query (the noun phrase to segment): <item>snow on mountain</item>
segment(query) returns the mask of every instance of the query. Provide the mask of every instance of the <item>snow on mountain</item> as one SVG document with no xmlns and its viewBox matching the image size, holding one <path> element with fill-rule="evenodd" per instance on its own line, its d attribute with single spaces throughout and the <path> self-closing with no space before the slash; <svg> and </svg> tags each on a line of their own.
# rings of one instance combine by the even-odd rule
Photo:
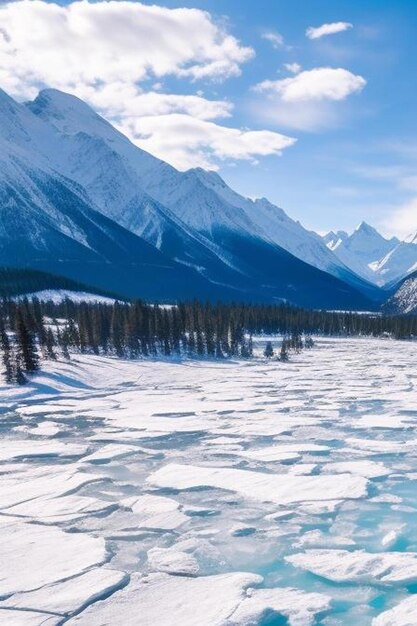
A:
<svg viewBox="0 0 417 626">
<path fill-rule="evenodd" d="M 417 270 L 417 235 L 412 235 L 405 240 L 399 243 L 387 254 L 378 261 L 370 266 L 385 284 L 392 284 L 416 270 Z"/>
<path fill-rule="evenodd" d="M 36 150 L 38 158 L 83 187 L 99 211 L 181 263 L 195 268 L 209 278 L 215 278 L 226 284 L 234 281 L 240 283 L 241 262 L 224 249 L 224 240 L 217 241 L 215 233 L 225 229 L 259 239 L 277 245 L 307 263 L 364 289 L 351 271 L 368 280 L 373 280 L 373 271 L 361 272 L 337 244 L 335 254 L 315 233 L 309 232 L 266 199 L 250 200 L 233 191 L 215 172 L 208 172 L 198 168 L 183 173 L 140 149 L 78 98 L 52 89 L 42 90 L 35 100 L 22 107 L 6 96 L 9 109 L 19 108 L 18 122 L 5 124 L 14 145 L 27 147 L 28 140 Z M 342 243 L 346 243 L 344 233 L 336 233 Z"/>
<path fill-rule="evenodd" d="M 405 276 L 417 269 L 417 233 L 402 241 L 395 237 L 387 240 L 374 229 L 363 221 L 352 234 L 348 235 L 343 231 L 331 232 L 324 236 L 323 240 L 326 244 L 340 260 L 354 272 L 369 281 L 381 286 L 395 283 Z"/>
<path fill-rule="evenodd" d="M 209 276 L 219 271 L 219 260 L 236 271 L 246 273 L 242 266 L 242 259 L 236 257 L 236 250 L 226 249 L 224 236 L 225 230 L 240 237 L 256 238 L 270 245 L 279 246 L 305 262 L 345 280 L 367 292 L 368 288 L 329 250 L 319 236 L 303 228 L 301 224 L 289 218 L 284 211 L 264 199 L 252 201 L 233 191 L 218 174 L 197 168 L 181 172 L 138 148 L 78 98 L 55 90 L 44 90 L 28 107 L 37 115 L 55 126 L 64 136 L 65 167 L 67 175 L 83 185 L 103 213 L 164 251 L 165 240 L 173 238 L 165 234 L 176 232 L 177 245 L 179 230 L 182 244 L 174 250 L 171 242 L 169 251 L 177 260 L 192 265 Z M 227 282 L 233 278 L 226 275 L 220 279 Z"/>
<path fill-rule="evenodd" d="M 165 299 L 192 297 L 199 292 L 206 296 L 225 295 L 224 290 L 216 287 L 184 265 L 180 265 L 171 257 L 102 214 L 83 186 L 68 176 L 68 161 L 70 154 L 66 149 L 59 129 L 37 116 L 27 107 L 17 103 L 4 92 L 0 92 L 0 261 L 4 266 L 29 267 L 63 275 L 102 288 L 126 295 L 157 299 L 161 296 Z M 163 295 L 160 285 L 165 285 Z"/>
<path fill-rule="evenodd" d="M 215 174 L 196 169 L 183 173 L 138 148 L 79 99 L 54 90 L 45 90 L 27 106 L 16 103 L 4 93 L 0 93 L 0 199 L 1 203 L 0 262 L 6 265 L 25 266 L 56 273 L 128 296 L 139 296 L 155 300 L 193 297 L 276 302 L 285 300 L 305 306 L 333 308 L 369 308 L 373 303 L 359 289 L 362 285 L 352 286 L 291 254 L 290 250 L 327 269 L 336 266 L 319 238 L 288 218 L 283 211 L 264 200 L 250 201 L 236 194 Z"/>
<path fill-rule="evenodd" d="M 127 138 L 99 116 L 87 105 L 76 97 L 54 90 L 43 90 L 33 102 L 27 103 L 27 107 L 44 121 L 52 124 L 61 134 L 60 168 L 64 170 L 67 176 L 76 181 L 84 187 L 101 212 L 177 261 L 194 268 L 204 275 L 226 284 L 239 283 L 242 278 L 221 258 L 221 252 L 210 242 L 191 229 L 174 213 L 146 191 L 146 187 L 157 187 L 163 184 L 162 180 L 174 179 L 174 188 L 183 174 L 133 145 Z"/>
<path fill-rule="evenodd" d="M 329 233 L 324 239 L 327 245 L 338 258 L 343 263 L 353 271 L 364 279 L 379 285 L 386 284 L 386 280 L 378 269 L 377 263 L 391 252 L 400 242 L 396 237 L 387 240 L 372 227 L 363 221 L 350 236 L 342 231 L 335 233 Z"/>
<path fill-rule="evenodd" d="M 416 271 L 400 283 L 395 292 L 384 306 L 385 311 L 389 313 L 402 314 L 417 314 L 417 271 Z"/>
<path fill-rule="evenodd" d="M 115 299 L 83 291 L 74 291 L 62 289 L 46 289 L 44 290 L 23 294 L 15 297 L 16 300 L 20 300 L 24 298 L 31 299 L 36 298 L 40 301 L 46 302 L 51 301 L 56 304 L 59 304 L 68 299 L 76 303 L 86 302 L 91 303 L 98 303 L 110 305 L 114 304 L 116 301 Z"/>
<path fill-rule="evenodd" d="M 253 200 L 246 198 L 235 192 L 214 172 L 207 172 L 199 168 L 191 171 L 195 173 L 206 188 L 211 189 L 228 204 L 243 212 L 238 214 L 240 218 L 238 227 L 243 230 L 247 228 L 247 223 L 251 224 L 252 233 L 257 234 L 263 239 L 278 245 L 297 257 L 314 266 L 338 276 L 342 275 L 340 264 L 334 256 L 327 250 L 320 237 L 314 233 L 306 230 L 300 223 L 293 220 L 282 209 L 271 203 L 265 198 Z M 217 223 L 219 220 L 219 215 L 217 215 Z"/>
<path fill-rule="evenodd" d="M 340 230 L 336 232 L 331 231 L 322 237 L 325 244 L 330 250 L 334 251 L 334 249 L 338 247 L 342 242 L 346 240 L 349 236 L 345 231 Z"/>
<path fill-rule="evenodd" d="M 316 234 L 307 231 L 266 200 L 251 201 L 232 191 L 217 174 L 197 169 L 181 172 L 141 150 L 76 97 L 53 90 L 44 90 L 27 108 L 45 122 L 54 126 L 61 136 L 60 162 L 57 166 L 85 189 L 101 212 L 132 232 L 144 238 L 168 256 L 196 270 L 213 282 L 254 293 L 253 299 L 287 299 L 307 304 L 313 298 L 321 305 L 320 298 L 358 301 L 357 287 L 368 294 L 368 288 L 333 256 Z M 351 281 L 355 289 L 314 272 L 310 264 Z M 321 297 L 314 287 L 320 284 Z"/>
</svg>

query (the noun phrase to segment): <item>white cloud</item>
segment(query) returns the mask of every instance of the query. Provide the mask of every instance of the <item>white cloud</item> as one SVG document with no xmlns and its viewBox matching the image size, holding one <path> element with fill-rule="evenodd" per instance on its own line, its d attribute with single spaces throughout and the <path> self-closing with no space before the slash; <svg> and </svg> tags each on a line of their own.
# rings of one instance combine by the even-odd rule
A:
<svg viewBox="0 0 417 626">
<path fill-rule="evenodd" d="M 301 65 L 295 62 L 291 63 L 284 63 L 284 68 L 288 71 L 294 74 L 298 74 L 301 70 Z"/>
<path fill-rule="evenodd" d="M 339 101 L 344 99 L 351 94 L 362 90 L 366 84 L 366 80 L 361 75 L 356 75 L 345 69 L 341 68 L 334 68 L 323 67 L 310 70 L 303 71 L 295 76 L 289 78 L 278 80 L 266 80 L 256 85 L 255 90 L 261 92 L 268 92 L 278 94 L 283 102 L 295 102 L 313 100 L 328 100 Z"/>
<path fill-rule="evenodd" d="M 76 91 L 78 96 L 87 101 L 97 110 L 101 112 L 110 119 L 137 117 L 152 115 L 164 115 L 174 113 L 185 113 L 194 117 L 205 120 L 230 117 L 234 106 L 227 100 L 210 100 L 198 95 L 167 94 L 159 91 L 153 91 L 143 92 L 135 85 L 118 81 L 98 87 L 79 85 Z"/>
<path fill-rule="evenodd" d="M 241 64 L 249 60 L 254 54 L 252 49 L 241 45 L 238 40 L 213 21 L 209 13 L 196 9 L 170 9 L 154 5 L 150 6 L 127 0 L 100 2 L 76 1 L 64 6 L 40 0 L 19 0 L 0 5 L 0 20 L 3 36 L 0 40 L 0 56 L 1 78 L 4 87 L 17 95 L 40 83 L 64 89 L 68 89 L 80 83 L 93 85 L 101 81 L 107 82 L 120 81 L 134 83 L 153 76 L 157 78 L 172 75 L 194 79 L 202 78 L 223 79 L 239 74 Z"/>
<path fill-rule="evenodd" d="M 346 22 L 339 21 L 341 22 L 326 23 L 318 27 L 308 27 L 306 31 L 306 35 L 308 38 L 313 40 L 326 36 L 339 33 L 347 30 L 353 27 L 352 23 Z"/>
<path fill-rule="evenodd" d="M 214 169 L 216 160 L 234 159 L 239 160 L 252 160 L 256 157 L 281 154 L 282 150 L 294 144 L 296 140 L 279 133 L 263 130 L 252 131 L 222 126 L 206 120 L 196 118 L 185 114 L 176 113 L 169 115 L 155 115 L 144 117 L 126 118 L 120 126 L 120 130 L 129 135 L 138 146 L 158 156 L 162 156 L 181 170 L 197 166 Z"/>
<path fill-rule="evenodd" d="M 275 132 L 242 130 L 217 124 L 212 121 L 231 117 L 233 105 L 225 100 L 208 100 L 200 90 L 193 94 L 164 93 L 164 80 L 170 76 L 190 82 L 202 79 L 220 81 L 240 74 L 242 65 L 254 55 L 253 49 L 244 46 L 207 12 L 197 9 L 182 8 L 174 9 L 127 0 L 91 1 L 75 1 L 65 6 L 42 0 L 19 0 L 0 4 L 0 85 L 13 96 L 24 99 L 34 97 L 40 87 L 48 86 L 72 93 L 85 100 L 143 148 L 183 169 L 190 166 L 216 167 L 216 161 L 224 159 L 253 159 L 260 155 L 277 154 L 296 141 Z M 144 84 L 153 84 L 149 91 Z"/>
<path fill-rule="evenodd" d="M 393 211 L 383 225 L 389 232 L 394 233 L 401 238 L 405 239 L 406 238 L 417 233 L 417 197 L 414 197 Z"/>
<path fill-rule="evenodd" d="M 280 33 L 276 32 L 269 31 L 262 34 L 262 38 L 270 42 L 275 49 L 280 48 L 284 46 L 284 39 L 282 35 Z"/>
</svg>

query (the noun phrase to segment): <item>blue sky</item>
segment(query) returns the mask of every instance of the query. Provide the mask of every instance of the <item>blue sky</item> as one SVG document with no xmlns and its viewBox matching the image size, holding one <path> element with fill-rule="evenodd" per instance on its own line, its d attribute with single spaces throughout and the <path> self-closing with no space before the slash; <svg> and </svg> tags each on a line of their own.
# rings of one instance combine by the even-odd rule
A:
<svg viewBox="0 0 417 626">
<path fill-rule="evenodd" d="M 352 229 L 363 219 L 387 233 L 404 235 L 417 229 L 417 96 L 414 60 L 417 56 L 417 3 L 410 0 L 349 2 L 342 0 L 166 0 L 158 5 L 146 2 L 81 3 L 16 1 L 0 3 L 0 86 L 20 100 L 34 96 L 39 88 L 51 86 L 75 93 L 89 102 L 141 146 L 183 169 L 195 165 L 216 168 L 229 184 L 248 197 L 266 196 L 308 227 L 322 231 L 330 229 Z M 343 23 L 333 35 L 318 30 L 306 37 L 307 28 Z"/>
</svg>

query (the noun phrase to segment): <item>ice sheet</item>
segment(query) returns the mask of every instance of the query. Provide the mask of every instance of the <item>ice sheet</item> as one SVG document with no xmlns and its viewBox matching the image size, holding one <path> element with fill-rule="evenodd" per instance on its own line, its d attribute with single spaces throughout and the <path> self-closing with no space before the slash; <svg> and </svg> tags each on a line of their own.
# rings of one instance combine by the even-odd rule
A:
<svg viewBox="0 0 417 626">
<path fill-rule="evenodd" d="M 125 360 L 77 354 L 68 362 L 42 363 L 42 370 L 20 389 L 0 385 L 2 439 L 0 447 L 0 519 L 4 528 L 0 551 L 4 592 L 0 597 L 0 623 L 52 626 L 65 620 L 99 626 L 145 614 L 149 624 L 182 623 L 201 617 L 201 623 L 254 626 L 287 622 L 294 626 L 395 626 L 413 618 L 417 547 L 416 488 L 417 464 L 416 343 L 371 339 L 318 339 L 314 349 L 291 357 L 290 362 L 189 360 Z M 182 589 L 189 606 L 182 603 Z"/>
</svg>

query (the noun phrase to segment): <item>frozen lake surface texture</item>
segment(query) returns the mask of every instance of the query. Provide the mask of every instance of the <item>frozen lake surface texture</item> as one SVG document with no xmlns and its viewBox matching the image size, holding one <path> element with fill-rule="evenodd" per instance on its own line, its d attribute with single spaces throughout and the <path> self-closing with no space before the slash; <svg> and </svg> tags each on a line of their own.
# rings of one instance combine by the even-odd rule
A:
<svg viewBox="0 0 417 626">
<path fill-rule="evenodd" d="M 318 339 L 313 350 L 294 355 L 287 364 L 270 361 L 126 361 L 94 356 L 74 356 L 70 362 L 49 363 L 25 388 L 1 388 L 0 493 L 0 626 L 220 626 L 417 626 L 417 353 L 415 343 L 372 339 Z"/>
</svg>

